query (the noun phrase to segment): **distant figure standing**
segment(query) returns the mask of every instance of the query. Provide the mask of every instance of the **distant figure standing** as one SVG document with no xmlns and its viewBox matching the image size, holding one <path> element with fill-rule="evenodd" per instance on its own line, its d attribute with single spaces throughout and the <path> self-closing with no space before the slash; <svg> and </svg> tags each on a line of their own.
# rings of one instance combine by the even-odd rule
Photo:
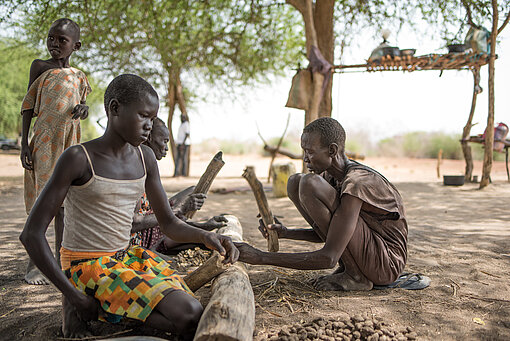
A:
<svg viewBox="0 0 510 341">
<path fill-rule="evenodd" d="M 190 142 L 190 128 L 189 119 L 186 114 L 181 114 L 181 124 L 179 128 L 176 141 L 177 151 L 177 155 L 175 159 L 175 166 L 174 177 L 179 176 L 188 176 L 188 165 Z"/>
</svg>

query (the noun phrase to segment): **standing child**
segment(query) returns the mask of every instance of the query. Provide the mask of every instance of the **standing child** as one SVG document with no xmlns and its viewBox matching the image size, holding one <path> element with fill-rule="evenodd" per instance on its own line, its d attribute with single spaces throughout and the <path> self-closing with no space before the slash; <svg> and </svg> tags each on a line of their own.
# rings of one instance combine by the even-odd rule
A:
<svg viewBox="0 0 510 341">
<path fill-rule="evenodd" d="M 37 266 L 63 294 L 63 333 L 65 337 L 83 337 L 89 334 L 84 321 L 100 318 L 113 322 L 125 317 L 141 320 L 149 326 L 163 330 L 182 334 L 187 337 L 192 337 L 202 312 L 202 306 L 190 293 L 186 285 L 165 261 L 142 247 L 129 245 L 134 208 L 145 190 L 163 233 L 176 241 L 184 243 L 201 243 L 225 256 L 225 262 L 235 262 L 239 255 L 230 238 L 190 226 L 179 219 L 173 214 L 161 182 L 155 155 L 149 147 L 140 144 L 147 140 L 159 108 L 159 101 L 156 91 L 143 79 L 134 75 L 122 75 L 115 78 L 108 86 L 105 93 L 105 109 L 109 120 L 103 137 L 66 149 L 57 162 L 54 172 L 31 211 L 20 239 Z M 61 269 L 53 257 L 49 246 L 44 236 L 49 224 L 58 211 L 65 198 L 65 227 L 61 252 Z"/>
<path fill-rule="evenodd" d="M 52 58 L 45 60 L 36 59 L 32 62 L 28 90 L 22 104 L 23 125 L 21 143 L 21 164 L 25 168 L 24 185 L 24 196 L 27 215 L 29 214 L 36 200 L 52 173 L 58 158 L 65 149 L 80 142 L 80 123 L 78 119 L 85 119 L 88 115 L 88 108 L 85 104 L 86 96 L 91 90 L 85 74 L 80 70 L 70 67 L 69 60 L 72 53 L 81 47 L 79 26 L 70 19 L 63 18 L 57 20 L 51 25 L 47 39 L 47 47 Z M 30 259 L 24 279 L 30 284 L 48 284 L 47 280 L 34 265 Z M 64 213 L 62 207 L 57 213 L 55 219 L 55 252 L 58 260 L 58 252 L 61 244 L 64 225 Z M 28 138 L 31 123 L 33 116 L 37 116 L 33 129 L 33 136 L 29 145 Z"/>
</svg>

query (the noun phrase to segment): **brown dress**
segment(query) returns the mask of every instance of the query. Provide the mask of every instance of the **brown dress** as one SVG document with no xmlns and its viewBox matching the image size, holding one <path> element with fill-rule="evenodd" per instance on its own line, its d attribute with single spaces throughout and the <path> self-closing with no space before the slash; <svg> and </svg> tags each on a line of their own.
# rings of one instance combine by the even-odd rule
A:
<svg viewBox="0 0 510 341">
<path fill-rule="evenodd" d="M 389 284 L 396 280 L 404 268 L 407 258 L 407 240 L 408 228 L 401 196 L 396 188 L 383 176 L 371 168 L 350 160 L 345 178 L 340 182 L 325 171 L 322 176 L 336 189 L 340 198 L 345 194 L 359 198 L 363 203 L 355 231 L 347 247 L 361 270 L 367 278 L 377 285 Z M 374 213 L 374 209 L 385 213 Z"/>
<path fill-rule="evenodd" d="M 32 152 L 33 170 L 25 170 L 24 179 L 24 193 L 26 212 L 29 213 L 37 198 L 52 174 L 57 161 L 65 149 L 80 142 L 81 133 L 79 119 L 72 119 L 72 111 L 76 105 L 85 100 L 91 89 L 85 74 L 75 67 L 51 69 L 43 72 L 31 85 L 22 103 L 21 113 L 30 109 L 34 111 L 33 115 L 37 117 L 33 127 L 33 136 L 30 141 L 30 148 Z"/>
</svg>

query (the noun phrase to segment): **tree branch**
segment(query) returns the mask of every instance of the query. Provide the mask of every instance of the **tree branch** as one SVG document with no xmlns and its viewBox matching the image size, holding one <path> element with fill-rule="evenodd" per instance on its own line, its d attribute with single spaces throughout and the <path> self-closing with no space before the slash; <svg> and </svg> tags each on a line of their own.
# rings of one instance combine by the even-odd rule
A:
<svg viewBox="0 0 510 341">
<path fill-rule="evenodd" d="M 477 28 L 478 26 L 473 22 L 471 9 L 469 5 L 466 0 L 462 0 L 462 4 L 466 10 L 467 20 L 468 24 L 472 27 L 473 27 Z"/>
<path fill-rule="evenodd" d="M 510 11 L 509 11 L 504 21 L 500 27 L 499 28 L 497 32 L 498 36 L 500 34 L 509 22 L 510 20 Z"/>
</svg>

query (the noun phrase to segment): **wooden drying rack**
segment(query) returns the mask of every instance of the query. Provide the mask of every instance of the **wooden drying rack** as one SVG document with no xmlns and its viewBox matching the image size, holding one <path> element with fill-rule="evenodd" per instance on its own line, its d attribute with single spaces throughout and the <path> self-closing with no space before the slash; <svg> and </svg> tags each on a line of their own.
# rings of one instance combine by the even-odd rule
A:
<svg viewBox="0 0 510 341">
<path fill-rule="evenodd" d="M 480 68 L 489 63 L 489 56 L 485 53 L 463 53 L 433 54 L 418 56 L 385 56 L 376 61 L 372 60 L 367 60 L 365 64 L 341 65 L 334 66 L 332 72 L 338 73 L 353 72 L 364 72 L 393 71 L 412 72 L 417 71 L 438 70 L 442 72 L 445 70 L 467 70 L 472 71 L 474 78 L 474 84 L 471 109 L 468 120 L 463 130 L 461 144 L 466 164 L 465 173 L 465 182 L 472 182 L 473 162 L 471 149 L 468 143 L 470 142 L 481 143 L 475 139 L 470 139 L 470 132 L 473 125 L 472 122 L 476 104 L 476 97 L 481 92 L 480 81 Z M 507 162 L 507 174 L 510 182 L 510 175 L 508 175 L 508 160 Z M 505 149 L 508 156 L 508 146 Z"/>
</svg>

